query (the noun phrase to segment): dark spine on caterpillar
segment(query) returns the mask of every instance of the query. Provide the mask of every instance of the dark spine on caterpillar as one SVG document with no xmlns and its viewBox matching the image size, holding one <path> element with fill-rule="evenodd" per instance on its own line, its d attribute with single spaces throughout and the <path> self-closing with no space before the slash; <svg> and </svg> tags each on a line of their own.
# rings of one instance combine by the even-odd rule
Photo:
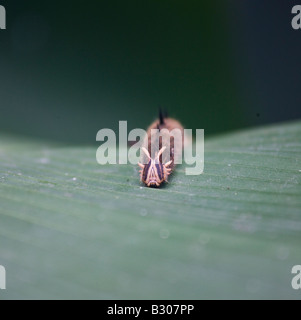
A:
<svg viewBox="0 0 301 320">
<path fill-rule="evenodd" d="M 168 177 L 175 167 L 175 160 L 182 156 L 182 152 L 184 140 L 184 130 L 181 124 L 176 120 L 168 117 L 160 110 L 159 115 L 159 119 L 152 123 L 149 127 L 145 138 L 143 144 L 141 156 L 141 163 L 137 164 L 141 167 L 140 174 L 140 179 L 147 187 L 159 187 L 165 182 L 167 182 Z M 175 136 L 173 131 L 177 131 L 179 135 Z M 157 129 L 154 133 L 151 129 Z"/>
</svg>

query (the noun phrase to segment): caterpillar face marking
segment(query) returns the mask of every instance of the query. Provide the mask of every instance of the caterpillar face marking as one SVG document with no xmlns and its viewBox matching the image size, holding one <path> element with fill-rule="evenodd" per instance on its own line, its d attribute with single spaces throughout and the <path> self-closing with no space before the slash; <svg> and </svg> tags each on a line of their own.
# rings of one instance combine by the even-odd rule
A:
<svg viewBox="0 0 301 320">
<path fill-rule="evenodd" d="M 155 159 L 151 159 L 149 152 L 143 147 L 142 149 L 144 153 L 145 153 L 149 160 L 148 164 L 144 165 L 140 163 L 138 163 L 139 167 L 141 168 L 140 173 L 140 177 L 141 181 L 145 183 L 148 187 L 158 187 L 165 181 L 167 181 L 167 178 L 171 171 L 171 168 L 168 168 L 172 162 L 172 160 L 164 164 L 161 163 L 159 159 L 161 154 L 163 153 L 166 148 L 166 147 L 161 148 Z"/>
<path fill-rule="evenodd" d="M 142 160 L 138 164 L 141 169 L 140 171 L 140 180 L 148 187 L 160 187 L 165 181 L 166 183 L 168 178 L 175 166 L 175 159 L 178 159 L 182 154 L 184 130 L 179 122 L 171 118 L 164 118 L 160 111 L 159 119 L 149 126 L 147 134 L 144 140 L 141 157 Z M 182 145 L 179 147 L 179 139 L 176 139 L 170 134 L 173 129 L 178 129 L 182 135 Z M 154 145 L 159 147 L 155 152 L 155 156 L 153 159 L 150 155 L 152 151 L 152 147 L 151 143 L 154 139 Z M 152 129 L 158 129 L 163 135 L 165 139 L 156 134 L 152 134 Z M 167 132 L 163 133 L 163 129 L 167 129 Z M 163 144 L 167 143 L 167 147 Z"/>
</svg>

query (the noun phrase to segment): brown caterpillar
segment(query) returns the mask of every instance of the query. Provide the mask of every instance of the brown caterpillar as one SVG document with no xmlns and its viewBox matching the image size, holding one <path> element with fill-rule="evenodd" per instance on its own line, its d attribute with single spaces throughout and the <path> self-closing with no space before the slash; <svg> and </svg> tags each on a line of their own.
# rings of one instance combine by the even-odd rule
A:
<svg viewBox="0 0 301 320">
<path fill-rule="evenodd" d="M 168 177 L 175 168 L 175 160 L 182 156 L 182 152 L 184 140 L 184 129 L 180 123 L 177 120 L 163 116 L 162 112 L 160 110 L 159 119 L 152 123 L 147 130 L 147 134 L 145 138 L 141 149 L 143 153 L 141 151 L 141 160 L 138 164 L 141 169 L 140 171 L 140 180 L 148 187 L 160 187 L 164 182 L 168 182 Z M 178 136 L 174 135 L 173 130 L 179 134 Z M 157 132 L 153 132 L 152 129 L 158 129 Z M 154 154 L 153 158 L 150 156 Z M 153 153 L 151 152 L 153 147 Z"/>
</svg>

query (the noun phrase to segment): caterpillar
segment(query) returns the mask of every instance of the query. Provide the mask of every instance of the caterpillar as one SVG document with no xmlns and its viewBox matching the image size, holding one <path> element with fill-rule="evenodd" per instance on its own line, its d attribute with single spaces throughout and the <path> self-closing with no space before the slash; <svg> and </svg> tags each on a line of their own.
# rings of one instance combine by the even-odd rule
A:
<svg viewBox="0 0 301 320">
<path fill-rule="evenodd" d="M 184 129 L 180 122 L 172 118 L 167 117 L 167 115 L 163 115 L 162 110 L 159 113 L 159 118 L 149 126 L 141 148 L 141 158 L 137 165 L 140 167 L 140 181 L 148 187 L 159 187 L 168 181 L 168 177 L 175 168 L 177 160 L 182 157 L 182 153 L 184 140 Z"/>
</svg>

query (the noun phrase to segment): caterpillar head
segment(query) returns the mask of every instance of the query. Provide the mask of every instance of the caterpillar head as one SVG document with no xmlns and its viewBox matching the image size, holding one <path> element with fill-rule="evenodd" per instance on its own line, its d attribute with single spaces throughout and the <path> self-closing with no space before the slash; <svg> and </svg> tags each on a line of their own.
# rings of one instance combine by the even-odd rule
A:
<svg viewBox="0 0 301 320">
<path fill-rule="evenodd" d="M 166 147 L 161 148 L 160 150 L 154 159 L 151 158 L 149 153 L 147 149 L 143 147 L 142 146 L 142 151 L 145 153 L 148 158 L 149 162 L 148 163 L 144 165 L 140 163 L 138 163 L 139 167 L 141 168 L 140 173 L 140 178 L 141 180 L 146 186 L 151 187 L 158 187 L 165 181 L 167 181 L 167 178 L 171 171 L 171 168 L 168 168 L 172 162 L 172 160 L 164 164 L 163 165 L 160 161 L 160 157 L 166 148 Z"/>
</svg>

